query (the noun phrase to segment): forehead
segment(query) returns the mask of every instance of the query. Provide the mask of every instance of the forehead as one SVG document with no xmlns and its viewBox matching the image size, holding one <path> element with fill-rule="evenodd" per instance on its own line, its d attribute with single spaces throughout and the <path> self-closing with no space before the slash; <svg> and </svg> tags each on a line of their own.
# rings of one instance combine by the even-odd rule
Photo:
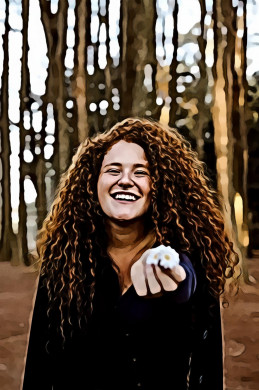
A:
<svg viewBox="0 0 259 390">
<path fill-rule="evenodd" d="M 108 151 L 104 157 L 103 164 L 104 165 L 106 165 L 115 162 L 123 164 L 137 163 L 145 165 L 147 164 L 147 159 L 143 148 L 139 145 L 135 143 L 132 143 L 121 140 L 112 146 L 110 150 L 108 150 Z"/>
</svg>

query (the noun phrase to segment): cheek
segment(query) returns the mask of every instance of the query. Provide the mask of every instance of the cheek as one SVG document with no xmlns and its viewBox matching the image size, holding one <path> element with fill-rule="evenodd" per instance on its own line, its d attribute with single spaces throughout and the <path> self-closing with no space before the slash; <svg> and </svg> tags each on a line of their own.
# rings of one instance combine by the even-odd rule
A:
<svg viewBox="0 0 259 390">
<path fill-rule="evenodd" d="M 105 199 L 109 191 L 111 186 L 113 183 L 112 178 L 100 175 L 100 176 L 97 183 L 97 193 L 99 202 L 100 202 Z"/>
<path fill-rule="evenodd" d="M 97 186 L 97 193 L 99 202 L 101 201 L 103 192 L 103 184 L 102 180 L 98 179 Z"/>
<path fill-rule="evenodd" d="M 151 180 L 147 180 L 144 184 L 143 187 L 143 191 L 146 196 L 150 196 L 151 194 Z"/>
<path fill-rule="evenodd" d="M 102 174 L 101 173 L 98 179 L 97 185 L 98 195 L 101 194 L 102 194 L 103 189 L 107 186 L 107 181 L 106 177 Z"/>
</svg>

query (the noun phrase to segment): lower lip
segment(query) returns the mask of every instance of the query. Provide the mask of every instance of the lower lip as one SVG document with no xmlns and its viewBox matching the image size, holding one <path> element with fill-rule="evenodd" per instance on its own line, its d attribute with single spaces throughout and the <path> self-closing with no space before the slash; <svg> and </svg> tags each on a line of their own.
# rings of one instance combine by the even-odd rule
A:
<svg viewBox="0 0 259 390">
<path fill-rule="evenodd" d="M 136 202 L 138 199 L 133 201 L 129 201 L 116 199 L 112 198 L 114 200 L 117 202 L 124 204 L 131 204 L 132 202 L 132 204 Z"/>
</svg>

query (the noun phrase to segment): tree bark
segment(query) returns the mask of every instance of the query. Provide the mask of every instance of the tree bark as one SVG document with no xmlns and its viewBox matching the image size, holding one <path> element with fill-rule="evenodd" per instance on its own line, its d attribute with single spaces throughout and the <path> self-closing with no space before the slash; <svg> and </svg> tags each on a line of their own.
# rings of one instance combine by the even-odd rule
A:
<svg viewBox="0 0 259 390">
<path fill-rule="evenodd" d="M 147 0 L 142 2 L 122 2 L 122 13 L 123 17 L 122 24 L 122 87 L 121 112 L 122 117 L 126 117 L 131 115 L 136 116 L 150 116 L 148 112 L 152 112 L 156 98 L 156 87 L 154 82 L 156 74 L 155 37 L 155 1 L 151 0 Z M 151 65 L 152 73 L 152 91 L 148 92 L 144 85 L 144 69 L 147 64 Z"/>
<path fill-rule="evenodd" d="M 205 0 L 199 0 L 201 11 L 201 17 L 200 26 L 201 32 L 197 39 L 201 56 L 200 60 L 198 62 L 199 69 L 200 73 L 200 77 L 197 83 L 195 88 L 197 91 L 197 108 L 198 112 L 193 131 L 195 135 L 197 144 L 196 150 L 200 159 L 204 161 L 204 131 L 209 121 L 210 114 L 208 107 L 206 110 L 205 98 L 207 93 L 208 87 L 208 77 L 206 67 L 205 58 L 205 54 L 207 42 L 205 38 L 205 30 L 204 21 L 206 14 L 206 5 Z"/>
<path fill-rule="evenodd" d="M 78 135 L 78 139 L 80 143 L 89 135 L 88 118 L 86 104 L 86 82 L 87 84 L 86 75 L 86 48 L 87 36 L 89 33 L 90 24 L 89 11 L 89 6 L 85 0 L 79 0 L 76 4 L 76 15 L 75 38 L 75 64 L 73 81 L 72 86 L 73 94 L 76 100 L 78 123 L 77 121 Z"/>
<path fill-rule="evenodd" d="M 175 4 L 173 14 L 174 25 L 173 36 L 173 47 L 174 45 L 173 57 L 172 62 L 170 66 L 170 71 L 171 79 L 169 83 L 169 96 L 172 98 L 171 103 L 169 117 L 169 125 L 173 127 L 175 126 L 177 109 L 178 107 L 176 100 L 177 96 L 178 96 L 177 91 L 177 77 L 178 79 L 177 70 L 178 62 L 177 58 L 178 42 L 178 13 L 179 9 L 178 2 L 179 1 L 175 0 Z"/>
<path fill-rule="evenodd" d="M 15 236 L 13 231 L 11 214 L 12 210 L 11 205 L 11 189 L 10 166 L 10 156 L 11 152 L 9 134 L 9 127 L 8 106 L 9 102 L 8 93 L 8 74 L 9 54 L 8 39 L 10 28 L 8 21 L 9 13 L 9 1 L 6 5 L 5 32 L 3 36 L 3 47 L 4 57 L 3 61 L 2 84 L 0 101 L 1 107 L 0 121 L 1 137 L 1 149 L 0 156 L 2 164 L 2 175 L 1 181 L 2 203 L 1 233 L 0 250 L 0 261 L 11 261 L 15 254 L 13 251 L 17 245 Z"/>
<path fill-rule="evenodd" d="M 241 136 L 240 131 L 244 133 L 240 126 L 240 111 L 239 102 L 240 92 L 235 64 L 237 31 L 236 26 L 236 9 L 232 7 L 232 1 L 216 0 L 214 8 L 214 33 L 216 46 L 215 51 L 217 54 L 214 59 L 214 67 L 213 72 L 215 81 L 214 94 L 214 105 L 212 110 L 215 132 L 215 148 L 217 159 L 218 188 L 223 200 L 226 225 L 229 233 L 233 232 L 233 237 L 235 248 L 239 253 L 243 269 L 244 278 L 247 279 L 247 268 L 245 262 L 245 252 L 243 243 L 240 240 L 239 229 L 236 223 L 234 202 L 237 193 L 244 195 L 244 188 L 242 182 L 244 178 L 244 156 L 247 149 L 246 145 L 246 141 L 240 142 Z M 222 36 L 221 27 L 223 26 L 227 27 L 227 35 Z"/>
<path fill-rule="evenodd" d="M 21 78 L 20 101 L 20 119 L 19 123 L 20 135 L 20 150 L 19 154 L 20 166 L 20 183 L 19 211 L 18 240 L 18 245 L 19 255 L 20 261 L 27 265 L 31 264 L 30 263 L 28 251 L 27 232 L 27 212 L 25 200 L 24 195 L 24 182 L 26 174 L 26 168 L 25 163 L 23 158 L 23 154 L 25 147 L 25 139 L 26 131 L 23 124 L 23 114 L 26 109 L 26 103 L 29 99 L 29 93 L 30 89 L 29 82 L 28 55 L 28 29 L 29 7 L 29 0 L 22 0 L 22 14 L 23 22 L 22 37 L 23 41 L 22 52 L 22 59 Z"/>
</svg>

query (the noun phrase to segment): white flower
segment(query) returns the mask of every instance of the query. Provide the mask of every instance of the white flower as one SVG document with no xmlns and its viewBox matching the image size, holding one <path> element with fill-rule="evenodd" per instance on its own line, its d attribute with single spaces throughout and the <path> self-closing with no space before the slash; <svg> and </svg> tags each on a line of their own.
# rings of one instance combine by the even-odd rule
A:
<svg viewBox="0 0 259 390">
<path fill-rule="evenodd" d="M 180 260 L 179 255 L 174 249 L 169 246 L 168 246 L 161 245 L 156 248 L 154 248 L 150 249 L 150 251 L 146 261 L 147 264 L 151 264 L 158 265 L 162 266 L 162 267 L 171 269 L 178 265 Z"/>
</svg>

